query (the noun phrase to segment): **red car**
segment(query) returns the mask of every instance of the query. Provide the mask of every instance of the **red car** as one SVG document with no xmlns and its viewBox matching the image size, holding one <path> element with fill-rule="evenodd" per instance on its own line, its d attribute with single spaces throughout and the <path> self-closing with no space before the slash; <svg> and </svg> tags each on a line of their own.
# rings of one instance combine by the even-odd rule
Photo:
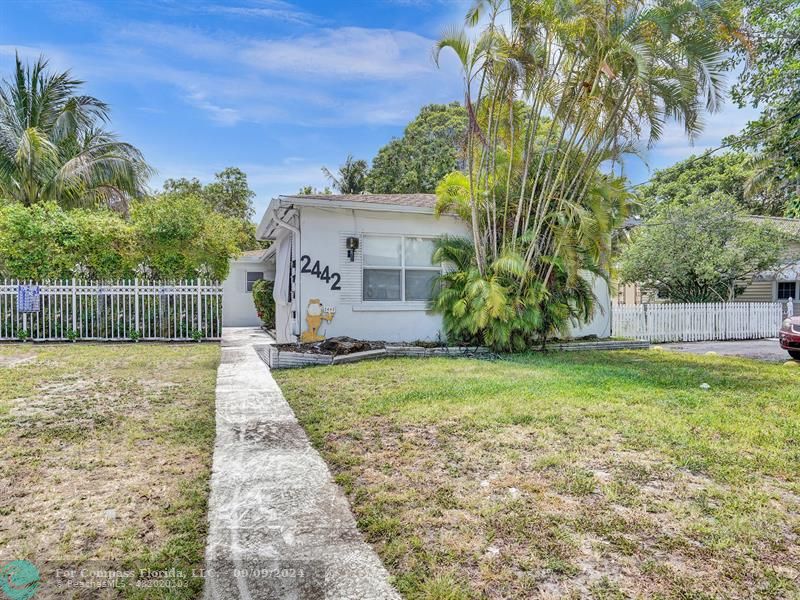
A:
<svg viewBox="0 0 800 600">
<path fill-rule="evenodd" d="M 800 360 L 800 316 L 794 316 L 784 320 L 779 335 L 779 340 L 781 348 L 787 350 L 790 356 L 794 359 Z"/>
</svg>

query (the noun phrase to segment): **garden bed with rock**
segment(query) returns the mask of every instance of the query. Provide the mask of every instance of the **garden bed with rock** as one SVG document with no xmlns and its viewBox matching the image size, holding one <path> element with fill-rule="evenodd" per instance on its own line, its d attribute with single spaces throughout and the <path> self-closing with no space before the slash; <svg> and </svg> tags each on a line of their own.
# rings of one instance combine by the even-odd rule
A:
<svg viewBox="0 0 800 600">
<path fill-rule="evenodd" d="M 489 348 L 478 346 L 448 346 L 438 342 L 392 343 L 388 342 L 359 340 L 344 336 L 313 343 L 291 343 L 256 346 L 256 350 L 267 365 L 272 369 L 290 368 L 317 365 L 326 365 L 355 362 L 362 360 L 394 356 L 450 356 L 483 357 L 496 356 Z M 553 341 L 544 346 L 546 351 L 573 351 L 639 349 L 646 349 L 650 346 L 648 342 L 629 340 L 607 340 L 593 339 L 587 340 Z"/>
<path fill-rule="evenodd" d="M 418 342 L 407 344 L 358 340 L 347 337 L 335 337 L 317 343 L 265 345 L 256 347 L 257 352 L 271 369 L 278 369 L 317 365 L 326 365 L 353 362 L 370 359 L 391 356 L 487 356 L 492 353 L 487 347 L 471 346 L 446 346 L 438 343 L 426 342 Z"/>
</svg>

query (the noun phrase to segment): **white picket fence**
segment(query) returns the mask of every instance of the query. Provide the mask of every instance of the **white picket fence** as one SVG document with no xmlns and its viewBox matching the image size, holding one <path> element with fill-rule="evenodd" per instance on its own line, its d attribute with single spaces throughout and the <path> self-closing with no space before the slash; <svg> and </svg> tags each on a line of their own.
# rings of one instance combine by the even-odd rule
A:
<svg viewBox="0 0 800 600">
<path fill-rule="evenodd" d="M 222 286 L 219 282 L 199 281 L 162 282 L 158 281 L 123 280 L 110 283 L 73 280 L 52 282 L 5 280 L 0 285 L 0 340 L 175 340 L 220 339 L 222 324 Z M 39 285 L 39 308 L 35 313 L 19 312 L 17 304 L 19 285 Z"/>
<path fill-rule="evenodd" d="M 612 306 L 612 336 L 630 338 L 659 342 L 759 339 L 770 337 L 776 337 L 787 309 L 784 303 L 726 302 L 727 303 L 665 304 L 645 304 L 630 306 Z"/>
</svg>

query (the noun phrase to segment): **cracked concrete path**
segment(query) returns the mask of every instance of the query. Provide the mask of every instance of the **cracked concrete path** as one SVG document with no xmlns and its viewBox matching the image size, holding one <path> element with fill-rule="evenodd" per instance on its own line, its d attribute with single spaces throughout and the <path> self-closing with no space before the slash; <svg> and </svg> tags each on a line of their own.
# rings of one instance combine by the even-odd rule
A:
<svg viewBox="0 0 800 600">
<path fill-rule="evenodd" d="M 205 600 L 326 599 L 399 599 L 378 556 L 361 537 L 347 501 L 319 454 L 314 450 L 256 348 L 272 340 L 257 328 L 224 328 L 221 363 L 218 370 L 216 393 L 216 433 L 209 505 L 209 530 L 206 552 L 206 576 L 204 594 Z"/>
</svg>

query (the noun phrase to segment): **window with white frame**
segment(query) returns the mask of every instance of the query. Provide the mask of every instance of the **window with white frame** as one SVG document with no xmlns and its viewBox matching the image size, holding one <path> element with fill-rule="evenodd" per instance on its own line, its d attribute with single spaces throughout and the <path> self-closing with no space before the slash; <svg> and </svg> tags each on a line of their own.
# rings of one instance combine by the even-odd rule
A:
<svg viewBox="0 0 800 600">
<path fill-rule="evenodd" d="M 797 300 L 798 296 L 796 288 L 797 286 L 797 281 L 777 281 L 777 300 L 787 300 L 790 298 Z"/>
<path fill-rule="evenodd" d="M 411 236 L 368 235 L 363 237 L 363 301 L 427 302 L 432 298 L 437 278 L 441 273 L 441 265 L 433 263 L 434 238 Z"/>
</svg>

